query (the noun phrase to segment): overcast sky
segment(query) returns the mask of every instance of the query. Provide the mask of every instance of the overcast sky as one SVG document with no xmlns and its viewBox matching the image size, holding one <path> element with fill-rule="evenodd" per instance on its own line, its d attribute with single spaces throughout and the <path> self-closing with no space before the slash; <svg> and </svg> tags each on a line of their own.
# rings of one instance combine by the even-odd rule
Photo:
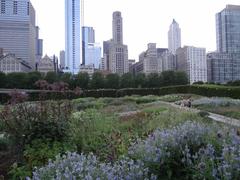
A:
<svg viewBox="0 0 240 180">
<path fill-rule="evenodd" d="M 96 34 L 96 42 L 102 43 L 105 40 L 111 39 L 112 35 L 112 11 L 121 11 L 123 19 L 124 44 L 128 45 L 129 55 L 129 59 L 132 58 L 138 60 L 138 55 L 147 48 L 147 44 L 151 42 L 156 43 L 158 47 L 167 47 L 167 33 L 173 18 L 178 22 L 182 31 L 182 45 L 192 45 L 198 47 L 206 47 L 208 52 L 216 49 L 215 18 L 215 14 L 225 8 L 226 4 L 231 4 L 240 5 L 240 0 L 85 0 L 85 12 L 84 25 L 94 27 Z M 37 19 L 37 24 L 40 28 L 40 38 L 44 38 L 44 54 L 52 55 L 55 54 L 59 57 L 59 51 L 65 48 L 64 42 L 65 40 L 65 14 L 64 16 L 65 10 L 64 8 L 65 0 L 31 0 L 36 11 Z"/>
</svg>

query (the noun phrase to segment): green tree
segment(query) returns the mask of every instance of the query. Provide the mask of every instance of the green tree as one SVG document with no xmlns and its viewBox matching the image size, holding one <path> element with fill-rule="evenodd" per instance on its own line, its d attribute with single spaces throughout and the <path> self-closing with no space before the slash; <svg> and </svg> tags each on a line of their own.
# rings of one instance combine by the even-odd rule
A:
<svg viewBox="0 0 240 180">
<path fill-rule="evenodd" d="M 189 84 L 189 82 L 188 77 L 186 73 L 182 71 L 176 71 L 175 74 L 175 85 L 185 85 Z"/>
<path fill-rule="evenodd" d="M 27 82 L 27 75 L 26 73 L 18 72 L 13 72 L 15 73 L 11 73 L 7 74 L 7 87 L 12 89 L 15 88 L 19 89 L 23 89 L 28 87 Z"/>
<path fill-rule="evenodd" d="M 5 73 L 1 72 L 0 73 L 0 88 L 6 88 L 7 78 Z"/>
<path fill-rule="evenodd" d="M 86 73 L 79 72 L 81 73 L 78 73 L 75 77 L 75 86 L 79 87 L 83 89 L 88 89 L 88 87 L 90 79 L 88 73 L 84 72 Z"/>
<path fill-rule="evenodd" d="M 58 82 L 59 78 L 57 74 L 54 72 L 47 72 L 47 73 L 44 79 L 50 84 L 55 83 L 53 82 Z"/>
<path fill-rule="evenodd" d="M 162 83 L 161 82 L 160 76 L 156 73 L 151 73 L 153 74 L 149 74 L 147 77 L 146 86 L 149 88 L 155 88 L 160 87 Z"/>
<path fill-rule="evenodd" d="M 102 74 L 103 73 L 97 72 L 95 72 L 92 77 L 92 79 L 90 83 L 92 85 L 90 87 L 93 89 L 99 89 L 104 88 L 104 78 Z"/>
<path fill-rule="evenodd" d="M 162 85 L 164 86 L 168 86 L 175 85 L 176 80 L 175 79 L 175 72 L 173 71 L 165 71 L 161 73 L 160 78 L 161 76 Z"/>
<path fill-rule="evenodd" d="M 34 71 L 36 72 L 31 72 L 27 73 L 27 87 L 28 89 L 32 89 L 36 88 L 34 84 L 36 82 L 39 80 L 41 80 L 43 78 L 40 72 Z"/>
<path fill-rule="evenodd" d="M 120 79 L 120 87 L 123 88 L 132 88 L 136 85 L 134 85 L 135 81 L 134 83 L 134 78 L 132 74 L 130 73 L 125 73 L 127 74 L 123 74 Z"/>
<path fill-rule="evenodd" d="M 73 80 L 73 75 L 70 73 L 63 73 L 62 75 L 61 73 L 60 80 L 61 81 L 67 83 L 69 85 L 70 89 L 73 89 L 75 85 L 74 78 Z"/>
<path fill-rule="evenodd" d="M 138 88 L 142 88 L 146 86 L 146 79 L 147 81 L 146 76 L 144 73 L 140 73 L 136 75 L 135 75 L 134 79 L 135 83 L 135 87 Z"/>
<path fill-rule="evenodd" d="M 105 83 L 105 87 L 111 89 L 117 89 L 119 88 L 119 84 L 120 78 L 118 74 L 109 74 L 106 76 Z"/>
</svg>

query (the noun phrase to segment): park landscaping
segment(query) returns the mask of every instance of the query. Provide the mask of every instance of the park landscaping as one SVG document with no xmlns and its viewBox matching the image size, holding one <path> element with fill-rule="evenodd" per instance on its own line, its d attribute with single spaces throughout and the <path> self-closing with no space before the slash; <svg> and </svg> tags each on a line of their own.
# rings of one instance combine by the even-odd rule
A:
<svg viewBox="0 0 240 180">
<path fill-rule="evenodd" d="M 222 115 L 232 118 L 239 119 L 240 121 L 240 101 L 239 99 L 223 98 L 217 97 L 209 98 L 203 97 L 205 98 L 198 99 L 194 101 L 193 101 L 192 105 L 195 107 L 204 111 L 207 111 Z"/>
<path fill-rule="evenodd" d="M 81 98 L 70 100 L 42 100 L 31 102 L 27 101 L 25 94 L 15 92 L 13 101 L 1 108 L 0 119 L 0 173 L 11 179 L 23 179 L 27 177 L 35 179 L 133 179 L 240 179 L 240 138 L 238 129 L 211 121 L 206 117 L 192 111 L 176 108 L 163 102 L 173 102 L 191 98 L 195 101 L 201 100 L 201 96 L 181 94 L 161 96 L 139 96 L 135 95 L 116 98 Z"/>
</svg>

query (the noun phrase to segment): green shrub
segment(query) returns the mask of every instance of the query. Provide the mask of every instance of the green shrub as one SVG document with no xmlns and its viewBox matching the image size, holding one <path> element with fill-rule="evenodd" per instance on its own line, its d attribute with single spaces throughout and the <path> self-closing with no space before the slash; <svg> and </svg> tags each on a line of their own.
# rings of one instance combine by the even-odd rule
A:
<svg viewBox="0 0 240 180">
<path fill-rule="evenodd" d="M 36 139 L 52 139 L 53 141 L 57 140 L 61 140 L 65 138 L 68 125 L 68 121 L 70 116 L 71 110 L 71 106 L 69 102 L 63 101 L 52 102 L 48 101 L 49 102 L 43 102 L 29 103 L 29 102 L 12 105 L 7 105 L 1 113 L 0 111 L 0 124 L 2 124 L 5 132 L 14 143 L 16 146 L 15 148 L 21 151 L 25 145 L 30 143 Z"/>
<path fill-rule="evenodd" d="M 56 141 L 52 142 L 51 140 L 45 139 L 37 139 L 32 142 L 32 143 L 25 146 L 24 155 L 24 162 L 22 163 L 17 164 L 17 163 L 13 164 L 12 168 L 10 172 L 11 178 L 16 179 L 25 179 L 25 177 L 30 176 L 31 176 L 31 172 L 37 167 L 43 166 L 44 165 L 48 163 L 51 158 L 53 161 L 58 154 L 62 154 L 68 151 L 74 151 L 75 149 L 73 146 L 64 142 L 60 142 Z"/>
</svg>

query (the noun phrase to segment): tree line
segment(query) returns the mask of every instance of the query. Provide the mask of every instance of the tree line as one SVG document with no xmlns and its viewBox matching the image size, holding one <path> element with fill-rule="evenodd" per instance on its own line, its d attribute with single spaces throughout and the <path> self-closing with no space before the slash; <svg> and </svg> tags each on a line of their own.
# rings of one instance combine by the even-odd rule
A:
<svg viewBox="0 0 240 180">
<path fill-rule="evenodd" d="M 179 71 L 166 71 L 159 74 L 155 73 L 147 75 L 142 73 L 135 75 L 128 73 L 121 76 L 117 74 L 109 74 L 104 76 L 101 72 L 95 72 L 91 77 L 86 73 L 80 73 L 76 75 L 73 75 L 69 73 L 57 74 L 54 72 L 49 72 L 45 75 L 38 72 L 20 73 L 13 73 L 5 74 L 0 71 L 0 88 L 7 88 L 11 89 L 15 88 L 20 89 L 38 89 L 35 84 L 38 80 L 45 80 L 49 83 L 62 82 L 69 84 L 70 89 L 75 89 L 73 88 L 79 87 L 83 89 L 109 89 L 132 88 L 155 88 L 174 85 L 184 85 L 189 83 L 186 73 Z"/>
</svg>

